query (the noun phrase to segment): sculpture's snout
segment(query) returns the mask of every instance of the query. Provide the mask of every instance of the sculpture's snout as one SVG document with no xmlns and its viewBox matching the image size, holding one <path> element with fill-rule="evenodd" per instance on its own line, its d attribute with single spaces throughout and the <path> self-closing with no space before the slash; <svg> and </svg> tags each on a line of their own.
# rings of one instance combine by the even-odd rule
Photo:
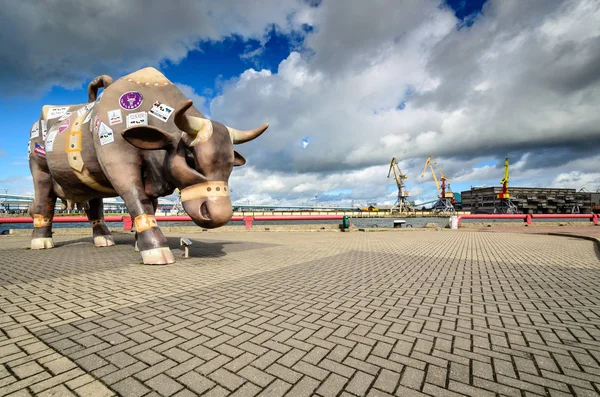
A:
<svg viewBox="0 0 600 397">
<path fill-rule="evenodd" d="M 181 198 L 183 207 L 186 212 L 198 226 L 206 228 L 216 228 L 222 226 L 230 221 L 233 213 L 229 193 L 229 189 L 227 183 L 222 181 L 212 181 L 191 186 L 181 190 Z"/>
</svg>

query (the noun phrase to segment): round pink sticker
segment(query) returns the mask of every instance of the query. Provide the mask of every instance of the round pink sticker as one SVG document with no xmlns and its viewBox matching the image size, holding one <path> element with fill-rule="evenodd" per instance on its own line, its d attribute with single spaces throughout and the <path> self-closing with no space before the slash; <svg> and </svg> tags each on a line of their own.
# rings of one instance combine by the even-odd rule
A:
<svg viewBox="0 0 600 397">
<path fill-rule="evenodd" d="M 122 95 L 119 100 L 119 103 L 122 108 L 126 110 L 134 110 L 140 107 L 143 101 L 142 95 L 138 92 L 133 91 L 131 92 L 127 92 Z"/>
</svg>

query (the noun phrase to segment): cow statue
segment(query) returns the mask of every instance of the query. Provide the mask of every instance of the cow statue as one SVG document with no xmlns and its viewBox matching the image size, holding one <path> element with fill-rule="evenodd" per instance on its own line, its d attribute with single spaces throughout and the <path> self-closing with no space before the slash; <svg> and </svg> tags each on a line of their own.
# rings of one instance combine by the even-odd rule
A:
<svg viewBox="0 0 600 397">
<path fill-rule="evenodd" d="M 244 165 L 247 161 L 232 147 L 256 138 L 268 128 L 268 124 L 249 131 L 241 131 L 205 118 L 187 97 L 162 74 L 154 68 L 144 68 L 114 82 L 109 76 L 98 76 L 88 87 L 89 103 L 66 106 L 43 105 L 40 119 L 34 123 L 30 131 L 29 162 L 35 189 L 34 200 L 30 207 L 34 227 L 30 249 L 53 248 L 52 223 L 56 201 L 58 197 L 71 208 L 72 202 L 85 209 L 93 231 L 93 239 L 96 247 L 113 246 L 114 241 L 104 221 L 102 198 L 119 196 L 123 199 L 134 222 L 136 233 L 136 250 L 140 251 L 144 264 L 166 264 L 175 262 L 164 235 L 158 227 L 155 215 L 159 197 L 170 195 L 176 188 L 180 190 L 183 208 L 196 224 L 204 228 L 215 228 L 226 224 L 232 217 L 228 180 L 233 167 Z M 105 89 L 97 98 L 99 88 Z"/>
</svg>

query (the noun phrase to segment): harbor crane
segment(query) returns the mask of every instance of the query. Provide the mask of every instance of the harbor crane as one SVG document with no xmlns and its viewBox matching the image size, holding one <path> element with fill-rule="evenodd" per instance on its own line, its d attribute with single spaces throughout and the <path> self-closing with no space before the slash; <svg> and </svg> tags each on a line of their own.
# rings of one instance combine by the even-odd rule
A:
<svg viewBox="0 0 600 397">
<path fill-rule="evenodd" d="M 391 213 L 398 212 L 400 213 L 413 211 L 414 210 L 411 204 L 409 203 L 408 198 L 410 196 L 410 192 L 405 189 L 404 180 L 407 179 L 407 176 L 401 172 L 397 161 L 394 156 L 391 161 L 390 166 L 388 173 L 387 178 L 389 178 L 392 171 L 393 171 L 395 179 L 398 189 L 398 199 L 394 204 L 391 209 Z"/>
<path fill-rule="evenodd" d="M 429 156 L 426 161 L 421 177 L 423 177 L 429 165 L 437 188 L 440 193 L 437 200 L 433 206 L 432 209 L 434 213 L 442 213 L 446 214 L 455 212 L 454 204 L 456 204 L 456 200 L 454 198 L 454 193 L 451 191 L 450 184 L 446 185 L 446 182 L 451 182 L 451 180 L 445 177 L 445 176 L 435 161 L 434 156 Z M 439 181 L 438 181 L 435 170 L 436 168 L 440 176 Z"/>
<path fill-rule="evenodd" d="M 496 195 L 496 199 L 494 203 L 494 213 L 505 214 L 513 214 L 518 212 L 518 208 L 510 199 L 510 195 L 508 190 L 509 174 L 509 160 L 510 159 L 506 158 L 504 168 L 504 176 L 500 183 L 502 184 L 502 192 L 497 194 Z"/>
</svg>

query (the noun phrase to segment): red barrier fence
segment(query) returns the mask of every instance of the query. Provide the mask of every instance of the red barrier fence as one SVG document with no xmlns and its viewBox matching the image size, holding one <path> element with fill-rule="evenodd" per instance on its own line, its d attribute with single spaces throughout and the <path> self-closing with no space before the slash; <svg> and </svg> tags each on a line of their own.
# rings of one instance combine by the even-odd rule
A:
<svg viewBox="0 0 600 397">
<path fill-rule="evenodd" d="M 247 229 L 251 228 L 254 221 L 287 221 L 310 220 L 315 220 L 319 221 L 326 220 L 342 220 L 344 215 L 292 215 L 288 216 L 268 215 L 259 215 L 257 216 L 233 216 L 230 221 L 244 221 Z M 133 226 L 133 222 L 130 216 L 107 216 L 103 219 L 107 222 L 123 222 L 124 230 L 132 230 Z M 72 223 L 89 222 L 86 216 L 57 216 L 53 218 L 53 223 Z M 156 216 L 157 222 L 187 222 L 193 220 L 188 216 Z M 0 223 L 33 223 L 33 219 L 29 217 L 10 217 L 6 218 L 0 218 Z"/>
<path fill-rule="evenodd" d="M 532 224 L 533 219 L 588 219 L 596 225 L 598 225 L 598 214 L 464 214 L 462 215 L 458 215 L 458 225 L 460 228 L 461 219 L 523 219 L 528 224 Z"/>
<path fill-rule="evenodd" d="M 57 216 L 53 218 L 53 223 L 72 223 L 89 222 L 87 217 L 83 216 Z M 33 223 L 33 219 L 29 217 L 0 217 L 0 223 Z M 123 222 L 125 218 L 131 218 L 123 216 L 105 216 L 105 222 Z"/>
</svg>

